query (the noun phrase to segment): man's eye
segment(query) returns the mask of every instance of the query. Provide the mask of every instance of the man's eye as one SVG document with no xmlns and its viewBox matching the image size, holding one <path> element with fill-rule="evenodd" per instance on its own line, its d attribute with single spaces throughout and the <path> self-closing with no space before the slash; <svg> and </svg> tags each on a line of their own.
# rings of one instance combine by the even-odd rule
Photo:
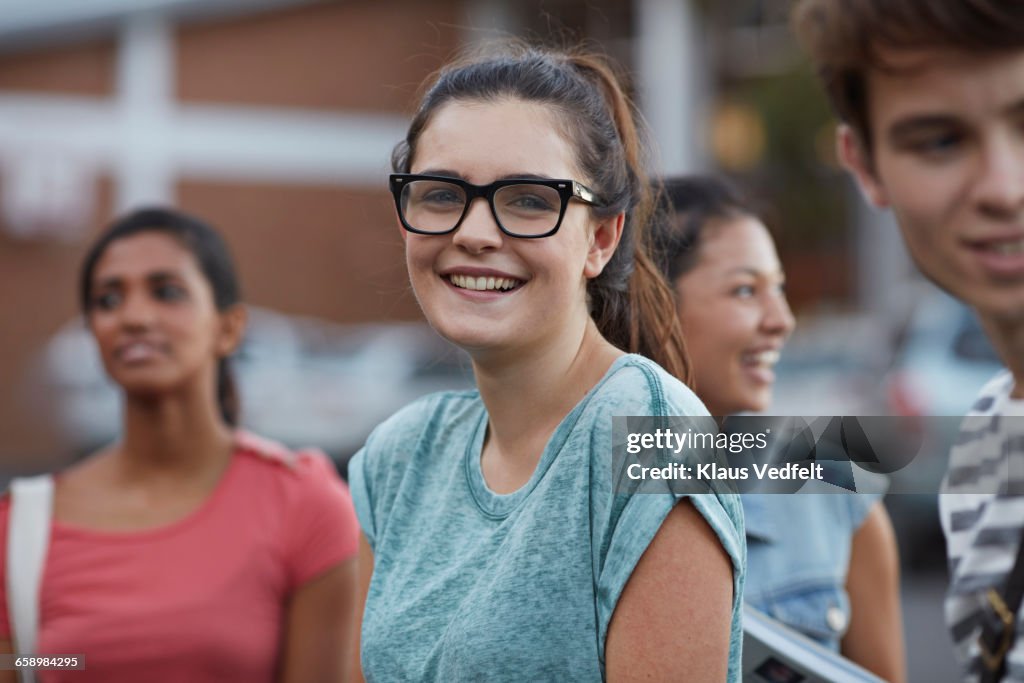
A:
<svg viewBox="0 0 1024 683">
<path fill-rule="evenodd" d="M 958 149 L 961 145 L 964 138 L 961 134 L 954 132 L 936 134 L 914 140 L 908 141 L 907 145 L 910 150 L 924 156 L 943 156 L 948 155 Z"/>
<path fill-rule="evenodd" d="M 735 296 L 742 298 L 746 298 L 754 296 L 755 292 L 755 289 L 753 285 L 741 285 L 734 288 L 731 293 Z"/>
</svg>

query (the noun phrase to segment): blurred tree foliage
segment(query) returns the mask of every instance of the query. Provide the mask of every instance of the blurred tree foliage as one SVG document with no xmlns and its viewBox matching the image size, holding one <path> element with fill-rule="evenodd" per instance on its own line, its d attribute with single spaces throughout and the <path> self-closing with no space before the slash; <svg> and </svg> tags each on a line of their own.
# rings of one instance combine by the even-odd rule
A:
<svg viewBox="0 0 1024 683">
<path fill-rule="evenodd" d="M 835 163 L 833 148 L 834 117 L 810 67 L 802 62 L 789 72 L 770 77 L 756 78 L 727 85 L 722 92 L 725 98 L 746 104 L 760 113 L 764 125 L 766 144 L 763 158 L 750 174 L 749 183 L 769 202 L 777 216 L 776 228 L 784 245 L 796 248 L 844 246 L 848 241 L 850 231 L 845 180 Z"/>
</svg>

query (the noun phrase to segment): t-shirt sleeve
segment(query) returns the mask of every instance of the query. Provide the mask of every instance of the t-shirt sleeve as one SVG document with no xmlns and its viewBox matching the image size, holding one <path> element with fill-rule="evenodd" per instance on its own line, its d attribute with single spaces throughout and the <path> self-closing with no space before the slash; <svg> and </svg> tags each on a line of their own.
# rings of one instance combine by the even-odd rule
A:
<svg viewBox="0 0 1024 683">
<path fill-rule="evenodd" d="M 851 533 L 856 533 L 864 523 L 870 511 L 876 503 L 880 503 L 882 496 L 874 494 L 844 494 L 848 504 L 850 520 L 849 518 Z"/>
<path fill-rule="evenodd" d="M 358 523 L 371 548 L 375 546 L 376 537 L 373 510 L 366 474 L 367 446 L 363 446 L 349 462 L 348 469 L 348 479 Z"/>
<path fill-rule="evenodd" d="M 401 484 L 406 467 L 422 436 L 425 427 L 435 419 L 445 423 L 444 417 L 438 417 L 440 409 L 446 404 L 448 396 L 457 394 L 430 394 L 404 407 L 375 428 L 364 445 L 348 463 L 348 480 L 359 525 L 371 548 L 375 550 L 379 539 L 385 533 L 393 501 Z"/>
<path fill-rule="evenodd" d="M 623 590 L 638 562 L 674 506 L 688 499 L 715 533 L 733 563 L 734 595 L 733 626 L 738 629 L 740 608 L 745 572 L 746 548 L 743 536 L 742 512 L 731 494 L 720 495 L 713 493 L 679 496 L 667 493 L 636 493 L 629 495 L 610 531 L 610 538 L 602 567 L 597 580 L 598 598 L 599 635 L 602 653 L 612 615 Z"/>
<path fill-rule="evenodd" d="M 7 569 L 6 564 L 9 509 L 9 495 L 4 495 L 0 500 L 0 641 L 12 641 L 11 626 L 9 622 L 9 609 L 7 603 Z"/>
<path fill-rule="evenodd" d="M 869 513 L 874 506 L 882 501 L 890 484 L 889 476 L 883 474 L 860 470 L 855 473 L 856 492 L 837 494 L 842 496 L 846 504 L 847 519 L 844 520 L 851 535 L 856 533 L 864 523 Z"/>
<path fill-rule="evenodd" d="M 593 519 L 596 545 L 598 549 L 597 600 L 600 653 L 603 660 L 608 627 L 617 602 L 640 558 L 652 541 L 671 510 L 683 500 L 689 500 L 715 533 L 733 563 L 734 591 L 732 641 L 738 643 L 740 638 L 742 599 L 746 560 L 743 517 L 739 496 L 730 493 L 714 492 L 685 496 L 672 493 L 667 484 L 662 492 L 645 485 L 643 493 L 614 492 L 606 501 L 594 500 L 596 513 Z M 676 387 L 667 387 L 672 398 L 664 397 L 659 383 L 648 395 L 661 395 L 664 399 L 661 406 L 638 400 L 635 406 L 621 405 L 609 407 L 613 415 L 707 415 L 707 411 L 691 392 L 680 384 Z M 608 462 L 612 458 L 610 425 L 607 419 L 595 423 L 593 448 L 600 461 Z M 609 480 L 598 484 L 599 489 L 612 490 L 610 467 L 600 467 Z"/>
<path fill-rule="evenodd" d="M 371 549 L 375 551 L 381 530 L 380 526 L 386 521 L 388 511 L 379 509 L 384 502 L 388 465 L 402 450 L 396 447 L 400 441 L 394 434 L 402 431 L 402 413 L 407 412 L 407 407 L 376 427 L 367 439 L 365 444 L 349 462 L 348 478 L 359 526 Z"/>
<path fill-rule="evenodd" d="M 293 589 L 338 564 L 355 556 L 358 549 L 358 526 L 348 488 L 337 474 L 328 458 L 320 452 L 305 452 L 300 455 L 296 464 L 297 490 L 293 500 L 285 531 L 286 553 L 290 582 Z"/>
</svg>

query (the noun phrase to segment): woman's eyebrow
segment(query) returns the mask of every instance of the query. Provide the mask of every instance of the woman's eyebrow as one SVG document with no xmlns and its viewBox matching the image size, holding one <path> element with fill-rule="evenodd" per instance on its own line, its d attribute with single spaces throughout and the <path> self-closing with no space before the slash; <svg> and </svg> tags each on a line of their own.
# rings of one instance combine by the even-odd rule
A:
<svg viewBox="0 0 1024 683">
<path fill-rule="evenodd" d="M 123 277 L 119 276 L 110 276 L 98 279 L 94 282 L 93 289 L 102 289 L 116 287 L 120 287 L 123 283 Z"/>
<path fill-rule="evenodd" d="M 738 266 L 726 271 L 726 275 L 743 274 L 747 274 L 756 277 L 762 275 L 762 271 L 752 267 L 746 266 Z"/>
<path fill-rule="evenodd" d="M 777 276 L 785 279 L 785 271 L 781 268 L 774 270 L 763 270 L 748 266 L 740 266 L 731 269 L 725 272 L 726 277 L 738 274 L 749 275 L 756 278 Z"/>
<path fill-rule="evenodd" d="M 506 174 L 498 178 L 499 180 L 516 179 L 539 180 L 550 180 L 554 177 L 551 176 L 533 173 L 518 172 L 514 173 Z"/>
<path fill-rule="evenodd" d="M 428 168 L 417 173 L 414 175 L 430 175 L 454 178 L 465 180 L 463 175 L 451 169 L 435 168 Z"/>
<path fill-rule="evenodd" d="M 149 273 L 145 275 L 145 280 L 150 283 L 161 283 L 172 280 L 183 280 L 184 278 L 180 272 L 172 270 L 160 270 Z M 124 286 L 126 278 L 121 275 L 114 275 L 101 278 L 95 281 L 94 286 L 95 289 L 120 287 Z"/>
<path fill-rule="evenodd" d="M 537 180 L 545 181 L 553 179 L 553 176 L 526 172 L 513 172 L 503 174 L 495 178 L 496 181 L 512 179 Z M 465 176 L 457 172 L 450 169 L 426 169 L 415 175 L 430 175 L 441 176 L 466 180 Z"/>
<path fill-rule="evenodd" d="M 170 280 L 179 280 L 183 279 L 181 273 L 173 270 L 163 270 L 157 271 L 151 273 L 146 276 L 147 281 L 152 282 L 162 282 Z"/>
</svg>

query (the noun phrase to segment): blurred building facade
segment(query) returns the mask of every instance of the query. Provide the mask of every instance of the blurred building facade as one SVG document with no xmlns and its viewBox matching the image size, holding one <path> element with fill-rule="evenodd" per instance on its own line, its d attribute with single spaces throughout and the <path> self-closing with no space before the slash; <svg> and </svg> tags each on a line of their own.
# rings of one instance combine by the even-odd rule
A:
<svg viewBox="0 0 1024 683">
<path fill-rule="evenodd" d="M 26 382 L 26 372 L 46 341 L 76 316 L 77 266 L 89 241 L 117 214 L 144 205 L 173 204 L 203 217 L 225 232 L 238 261 L 247 301 L 272 309 L 344 323 L 416 319 L 419 313 L 407 283 L 398 232 L 384 182 L 391 147 L 401 138 L 420 83 L 461 47 L 495 36 L 519 35 L 548 42 L 590 40 L 634 69 L 639 65 L 651 85 L 642 99 L 666 151 L 658 163 L 677 172 L 695 165 L 697 154 L 689 143 L 696 96 L 672 80 L 698 71 L 679 36 L 693 20 L 688 0 L 523 3 L 500 0 L 203 0 L 4 0 L 0 14 L 0 303 L 0 460 L 43 456 L 56 447 L 47 411 Z"/>
<path fill-rule="evenodd" d="M 76 313 L 77 265 L 90 239 L 118 212 L 149 204 L 175 204 L 212 222 L 225 233 L 238 259 L 247 299 L 277 309 L 342 321 L 411 318 L 417 311 L 405 284 L 398 236 L 381 183 L 390 146 L 402 136 L 405 111 L 417 84 L 459 44 L 459 6 L 453 2 L 409 2 L 283 3 L 278 7 L 224 5 L 220 14 L 188 3 L 168 3 L 138 12 L 130 3 L 96 3 L 90 16 L 29 8 L 0 62 L 0 271 L 6 293 L 0 302 L 4 330 L 0 359 L 0 385 L 21 388 L 24 372 L 43 342 Z M 35 451 L 46 442 L 46 415 L 38 420 L 30 390 L 2 391 L 0 421 L 4 451 Z"/>
<path fill-rule="evenodd" d="M 406 279 L 400 237 L 384 185 L 392 147 L 402 136 L 420 84 L 460 48 L 495 37 L 515 36 L 549 44 L 589 43 L 621 63 L 656 143 L 655 168 L 665 174 L 720 169 L 747 182 L 779 208 L 775 223 L 796 308 L 862 297 L 857 257 L 865 252 L 848 226 L 857 223 L 842 176 L 822 161 L 820 136 L 829 114 L 807 79 L 793 81 L 802 59 L 785 27 L 785 0 L 352 0 L 0 0 L 0 337 L 0 462 L 54 451 L 49 414 L 24 378 L 44 343 L 76 316 L 77 266 L 89 241 L 113 216 L 141 205 L 172 204 L 204 217 L 225 233 L 237 258 L 247 301 L 277 311 L 343 323 L 413 320 L 420 316 Z"/>
</svg>

